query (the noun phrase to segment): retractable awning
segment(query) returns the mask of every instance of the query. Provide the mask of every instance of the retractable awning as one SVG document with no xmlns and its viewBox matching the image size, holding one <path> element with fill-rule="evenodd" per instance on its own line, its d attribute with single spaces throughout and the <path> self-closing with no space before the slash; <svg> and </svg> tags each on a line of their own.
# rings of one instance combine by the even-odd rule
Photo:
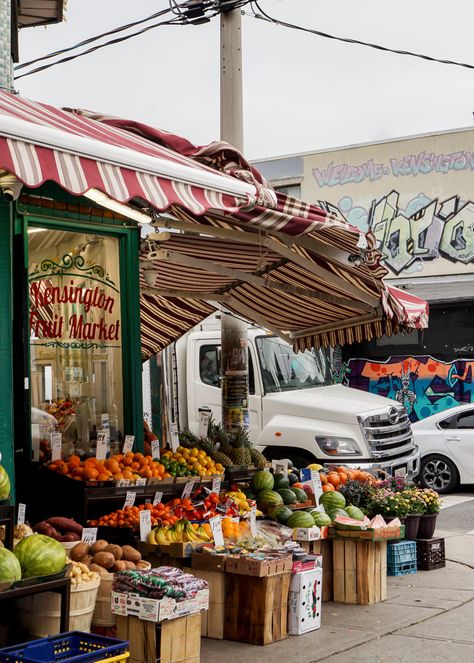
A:
<svg viewBox="0 0 474 663">
<path fill-rule="evenodd" d="M 427 302 L 384 284 L 385 269 L 381 265 L 373 234 L 366 235 L 337 215 L 272 190 L 261 175 L 232 146 L 218 141 L 202 148 L 172 134 L 139 123 L 79 110 L 63 110 L 0 92 L 0 172 L 12 173 L 31 189 L 52 180 L 74 195 L 85 195 L 112 210 L 114 202 L 126 205 L 120 211 L 135 219 L 174 231 L 163 243 L 152 237 L 143 242 L 141 311 L 143 359 L 153 355 L 210 314 L 218 304 L 287 338 L 298 349 L 349 343 L 427 326 L 428 313 Z"/>
</svg>

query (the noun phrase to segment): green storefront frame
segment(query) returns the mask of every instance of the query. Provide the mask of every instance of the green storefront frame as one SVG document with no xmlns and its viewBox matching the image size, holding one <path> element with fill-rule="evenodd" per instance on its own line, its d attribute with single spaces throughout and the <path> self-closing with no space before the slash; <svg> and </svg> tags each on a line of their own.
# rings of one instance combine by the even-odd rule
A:
<svg viewBox="0 0 474 663">
<path fill-rule="evenodd" d="M 124 433 L 135 435 L 135 449 L 143 451 L 142 365 L 141 358 L 140 329 L 139 254 L 140 229 L 135 223 L 104 215 L 102 210 L 91 207 L 90 201 L 71 196 L 55 185 L 45 185 L 30 194 L 61 203 L 62 209 L 47 208 L 34 202 L 0 203 L 0 346 L 2 353 L 2 370 L 0 374 L 0 448 L 3 458 L 2 462 L 11 477 L 17 476 L 19 497 L 23 498 L 28 485 L 22 479 L 30 474 L 31 458 L 30 394 L 29 384 L 29 329 L 27 285 L 28 259 L 27 228 L 38 226 L 48 229 L 108 236 L 118 239 L 119 251 L 121 294 L 123 398 Z"/>
</svg>

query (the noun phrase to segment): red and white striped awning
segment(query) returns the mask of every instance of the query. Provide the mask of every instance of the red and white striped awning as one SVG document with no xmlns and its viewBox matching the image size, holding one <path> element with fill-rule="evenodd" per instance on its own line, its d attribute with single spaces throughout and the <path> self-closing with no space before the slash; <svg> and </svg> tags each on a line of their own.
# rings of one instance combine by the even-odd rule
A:
<svg viewBox="0 0 474 663">
<path fill-rule="evenodd" d="M 201 148 L 178 136 L 135 122 L 78 110 L 63 110 L 0 92 L 0 171 L 10 172 L 31 189 L 51 180 L 76 196 L 97 192 L 128 206 L 131 218 L 139 210 L 148 214 L 167 212 L 158 224 L 183 231 L 162 245 L 145 248 L 142 257 L 149 259 L 158 276 L 159 288 L 153 288 L 143 279 L 141 301 L 142 357 L 150 357 L 210 314 L 216 300 L 229 309 L 286 337 L 299 349 L 348 343 L 427 326 L 428 311 L 426 302 L 384 284 L 385 269 L 381 265 L 374 237 L 349 225 L 345 219 L 314 206 L 273 191 L 259 172 L 255 170 L 235 148 L 220 141 Z"/>
</svg>

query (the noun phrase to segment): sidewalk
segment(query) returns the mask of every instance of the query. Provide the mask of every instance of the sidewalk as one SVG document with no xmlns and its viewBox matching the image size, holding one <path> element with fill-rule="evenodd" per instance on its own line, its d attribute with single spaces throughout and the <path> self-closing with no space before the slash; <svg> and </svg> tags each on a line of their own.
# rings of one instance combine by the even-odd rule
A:
<svg viewBox="0 0 474 663">
<path fill-rule="evenodd" d="M 432 663 L 445 662 L 448 658 L 474 662 L 474 535 L 462 533 L 437 531 L 436 535 L 446 537 L 447 559 L 446 568 L 399 577 L 388 578 L 388 600 L 368 607 L 331 603 L 323 603 L 322 626 L 320 630 L 300 636 L 290 636 L 287 640 L 265 647 L 260 647 L 227 641 L 202 639 L 201 663 L 212 663 L 282 663 L 296 660 L 300 663 L 312 663 L 318 661 L 353 663 L 412 663 L 426 659 Z"/>
</svg>

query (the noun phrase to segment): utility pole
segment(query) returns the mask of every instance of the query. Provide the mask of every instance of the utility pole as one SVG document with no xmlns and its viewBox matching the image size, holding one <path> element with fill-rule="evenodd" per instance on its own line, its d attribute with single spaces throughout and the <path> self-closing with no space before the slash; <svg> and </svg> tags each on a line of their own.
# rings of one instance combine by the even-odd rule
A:
<svg viewBox="0 0 474 663">
<path fill-rule="evenodd" d="M 230 432 L 240 428 L 249 429 L 248 343 L 247 324 L 239 319 L 224 313 L 221 318 L 221 358 L 222 420 L 224 427 Z M 241 13 L 239 9 L 231 9 L 220 14 L 220 138 L 236 147 L 239 151 L 243 151 L 243 114 Z M 221 5 L 227 4 L 221 0 Z"/>
<path fill-rule="evenodd" d="M 0 0 L 0 89 L 6 90 L 10 92 L 13 91 L 13 64 L 11 54 L 11 31 L 12 27 L 11 4 L 11 0 Z"/>
</svg>

